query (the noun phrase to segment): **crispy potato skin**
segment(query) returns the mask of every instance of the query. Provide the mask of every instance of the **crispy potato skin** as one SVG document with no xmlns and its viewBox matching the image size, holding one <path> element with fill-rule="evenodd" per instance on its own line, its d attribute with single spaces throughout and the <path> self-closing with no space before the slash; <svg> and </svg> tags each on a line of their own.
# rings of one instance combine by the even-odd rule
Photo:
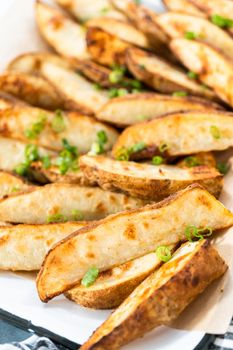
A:
<svg viewBox="0 0 233 350">
<path fill-rule="evenodd" d="M 224 274 L 227 269 L 227 266 L 214 247 L 207 241 L 201 241 L 198 245 L 185 261 L 185 257 L 182 268 L 175 260 L 163 265 L 159 270 L 151 275 L 140 285 L 135 290 L 111 316 L 104 322 L 81 348 L 81 350 L 114 350 L 118 349 L 123 345 L 143 335 L 154 328 L 162 324 L 167 324 L 179 316 L 179 315 L 197 296 L 205 290 L 210 283 Z M 159 284 L 159 277 L 167 273 L 170 278 L 165 277 L 165 283 Z M 174 265 L 172 272 L 168 270 Z"/>
<path fill-rule="evenodd" d="M 25 191 L 31 190 L 37 187 L 32 184 L 29 183 L 19 176 L 13 174 L 13 173 L 5 171 L 0 171 L 0 199 L 6 198 L 8 196 L 16 195 Z"/>
<path fill-rule="evenodd" d="M 176 172 L 176 167 L 159 166 L 159 173 L 156 172 L 158 168 L 148 164 L 140 164 L 128 162 L 116 161 L 100 156 L 95 157 L 83 156 L 80 160 L 80 166 L 87 180 L 93 185 L 98 185 L 105 190 L 116 191 L 120 191 L 126 194 L 134 197 L 156 201 L 161 200 L 170 195 L 184 188 L 193 183 L 198 183 L 208 190 L 212 194 L 217 197 L 220 195 L 223 185 L 223 176 L 216 170 L 207 166 L 197 166 L 184 171 L 183 178 L 180 172 L 180 178 L 169 179 L 169 174 L 165 175 L 167 170 L 171 171 L 170 175 L 172 176 L 172 167 Z M 145 176 L 146 169 L 149 173 L 148 177 Z M 154 170 L 154 178 L 150 175 Z"/>
<path fill-rule="evenodd" d="M 96 266 L 100 271 L 104 271 L 151 252 L 161 245 L 171 245 L 187 239 L 184 230 L 185 226 L 190 225 L 190 214 L 192 211 L 192 225 L 199 227 L 204 227 L 208 224 L 214 231 L 223 228 L 229 227 L 233 225 L 233 214 L 225 208 L 218 201 L 199 185 L 195 184 L 190 186 L 158 203 L 146 206 L 140 209 L 125 212 L 110 216 L 96 224 L 91 225 L 76 232 L 60 242 L 50 250 L 45 259 L 37 279 L 37 287 L 38 293 L 42 301 L 46 302 L 58 295 L 74 287 L 82 278 L 88 269 L 92 266 Z M 173 218 L 172 222 L 166 219 L 168 216 Z M 179 214 L 182 209 L 182 215 Z"/>
<path fill-rule="evenodd" d="M 87 44 L 87 48 L 93 60 L 100 64 L 112 67 L 115 64 L 126 65 L 125 56 L 125 52 L 127 48 L 131 46 L 131 44 L 127 43 L 120 39 L 119 39 L 97 27 L 88 27 L 86 36 Z"/>
<path fill-rule="evenodd" d="M 9 71 L 0 75 L 0 89 L 6 93 L 10 94 L 32 105 L 47 109 L 53 109 L 63 108 L 64 105 L 63 102 L 51 84 L 41 77 L 35 77 L 30 75 L 26 73 L 18 72 L 13 72 Z"/>
</svg>

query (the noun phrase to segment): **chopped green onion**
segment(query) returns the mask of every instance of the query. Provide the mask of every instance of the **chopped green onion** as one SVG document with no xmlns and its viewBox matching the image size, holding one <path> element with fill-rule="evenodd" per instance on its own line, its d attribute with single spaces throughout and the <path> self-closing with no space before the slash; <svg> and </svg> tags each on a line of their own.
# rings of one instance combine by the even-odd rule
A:
<svg viewBox="0 0 233 350">
<path fill-rule="evenodd" d="M 188 95 L 188 93 L 184 91 L 175 91 L 177 92 L 173 92 L 172 96 L 177 97 L 184 97 Z"/>
<path fill-rule="evenodd" d="M 66 139 L 62 139 L 64 150 L 60 152 L 59 156 L 56 161 L 56 165 L 60 166 L 59 167 L 59 170 L 62 175 L 65 175 L 69 169 L 75 171 L 79 170 L 78 159 L 78 152 L 77 147 L 73 146 L 70 145 Z"/>
<path fill-rule="evenodd" d="M 193 156 L 188 156 L 190 157 L 186 157 L 184 160 L 184 161 L 186 165 L 187 166 L 191 168 L 191 167 L 195 167 L 201 165 L 201 164 L 197 158 Z"/>
<path fill-rule="evenodd" d="M 223 163 L 217 163 L 217 168 L 221 174 L 226 175 L 228 172 L 230 168 L 229 164 Z"/>
<path fill-rule="evenodd" d="M 160 152 L 163 153 L 169 149 L 169 147 L 167 143 L 164 142 L 160 144 L 159 147 L 158 146 Z"/>
<path fill-rule="evenodd" d="M 43 116 L 40 116 L 39 120 L 32 125 L 30 129 L 26 129 L 25 132 L 25 136 L 29 139 L 33 139 L 37 138 L 44 128 L 46 124 L 47 118 L 45 115 L 41 115 Z"/>
<path fill-rule="evenodd" d="M 51 161 L 49 156 L 48 155 L 44 155 L 46 156 L 41 157 L 41 160 L 43 168 L 47 169 L 50 168 L 51 164 Z"/>
<path fill-rule="evenodd" d="M 116 153 L 116 157 L 115 158 L 120 161 L 128 161 L 130 157 L 129 150 L 127 148 L 123 147 L 121 148 L 119 148 Z"/>
<path fill-rule="evenodd" d="M 190 40 L 194 40 L 198 38 L 199 35 L 197 33 L 190 31 L 185 32 L 185 35 L 184 35 L 186 39 Z"/>
<path fill-rule="evenodd" d="M 129 151 L 130 149 L 130 154 L 139 152 L 145 149 L 146 146 L 144 142 L 140 142 L 138 143 L 137 143 L 131 147 L 130 147 Z"/>
<path fill-rule="evenodd" d="M 197 79 L 198 78 L 198 74 L 192 71 L 189 71 L 187 74 L 187 76 L 191 79 Z"/>
<path fill-rule="evenodd" d="M 142 121 L 146 120 L 149 118 L 145 115 L 138 115 L 136 118 L 137 120 Z"/>
<path fill-rule="evenodd" d="M 91 267 L 86 273 L 81 281 L 81 285 L 83 285 L 85 287 L 90 287 L 96 280 L 99 274 L 99 269 L 95 267 Z"/>
<path fill-rule="evenodd" d="M 82 211 L 76 210 L 72 210 L 72 220 L 75 221 L 79 221 L 84 219 L 84 215 L 80 212 Z"/>
<path fill-rule="evenodd" d="M 97 134 L 98 142 L 102 144 L 103 144 L 107 143 L 108 139 L 108 138 L 105 131 L 104 130 L 100 130 L 100 132 L 99 130 Z"/>
<path fill-rule="evenodd" d="M 98 90 L 96 91 L 102 90 L 102 86 L 98 83 L 94 83 L 93 85 L 95 89 L 96 90 Z"/>
<path fill-rule="evenodd" d="M 18 165 L 14 170 L 18 175 L 22 176 L 26 175 L 30 166 L 30 164 L 26 163 L 22 163 Z"/>
<path fill-rule="evenodd" d="M 140 90 L 142 87 L 142 83 L 138 80 L 132 80 L 130 83 L 132 88 L 133 87 L 135 89 L 136 89 Z"/>
<path fill-rule="evenodd" d="M 102 8 L 100 12 L 102 16 L 103 14 L 103 16 L 106 15 L 110 10 L 110 8 L 106 7 L 104 8 Z"/>
<path fill-rule="evenodd" d="M 221 134 L 219 128 L 217 126 L 213 125 L 210 127 L 210 131 L 213 138 L 216 139 L 216 140 L 221 138 Z"/>
<path fill-rule="evenodd" d="M 19 186 L 15 186 L 11 189 L 11 193 L 17 192 L 21 190 L 21 188 Z"/>
<path fill-rule="evenodd" d="M 67 222 L 68 220 L 69 219 L 65 216 L 59 213 L 58 213 L 56 214 L 55 214 L 48 216 L 47 221 L 47 223 L 52 223 Z"/>
<path fill-rule="evenodd" d="M 96 141 L 92 144 L 91 149 L 89 153 L 89 155 L 98 155 L 104 153 L 105 149 L 104 150 L 104 145 L 108 142 L 108 138 L 106 132 L 103 130 L 99 130 L 97 134 L 97 141 Z"/>
<path fill-rule="evenodd" d="M 122 88 L 119 89 L 115 88 L 111 88 L 109 91 L 109 98 L 111 98 L 120 97 L 125 95 L 129 93 L 128 92 L 126 89 Z"/>
<path fill-rule="evenodd" d="M 115 84 L 119 83 L 122 79 L 124 75 L 123 74 L 121 71 L 115 70 L 116 71 L 112 71 L 109 75 L 109 81 L 114 84 Z"/>
<path fill-rule="evenodd" d="M 152 164 L 155 165 L 160 165 L 164 162 L 164 158 L 160 156 L 154 156 L 152 159 Z"/>
<path fill-rule="evenodd" d="M 39 160 L 40 156 L 39 155 L 39 151 L 37 146 L 33 144 L 28 144 L 25 148 L 25 153 L 24 151 L 25 155 L 26 161 L 31 163 L 32 162 L 38 160 Z"/>
<path fill-rule="evenodd" d="M 63 132 L 65 129 L 66 128 L 64 116 L 62 111 L 60 110 L 56 110 L 55 113 L 55 115 L 52 121 L 51 126 L 54 132 L 59 133 Z"/>
<path fill-rule="evenodd" d="M 187 239 L 191 242 L 193 242 L 193 239 L 198 238 L 200 240 L 204 239 L 204 238 L 212 235 L 213 231 L 210 227 L 206 227 L 201 229 L 199 229 L 195 226 L 187 226 L 185 230 L 185 234 Z"/>
<path fill-rule="evenodd" d="M 160 260 L 166 263 L 167 262 L 172 258 L 172 256 L 171 249 L 169 247 L 165 246 L 159 246 L 156 250 L 156 254 L 159 259 Z"/>
<path fill-rule="evenodd" d="M 233 27 L 233 20 L 225 17 L 223 17 L 219 15 L 215 14 L 216 15 L 212 15 L 211 19 L 212 23 L 220 27 L 221 28 L 229 28 Z"/>
<path fill-rule="evenodd" d="M 139 64 L 138 66 L 141 70 L 145 70 L 146 66 L 143 64 Z"/>
</svg>

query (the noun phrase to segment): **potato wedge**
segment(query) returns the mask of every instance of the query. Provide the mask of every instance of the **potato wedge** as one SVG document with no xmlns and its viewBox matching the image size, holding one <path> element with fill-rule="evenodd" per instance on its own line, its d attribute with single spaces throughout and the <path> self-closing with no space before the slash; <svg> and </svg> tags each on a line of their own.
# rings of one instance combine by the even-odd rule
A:
<svg viewBox="0 0 233 350">
<path fill-rule="evenodd" d="M 106 90 L 97 90 L 94 84 L 87 80 L 82 76 L 70 69 L 67 69 L 51 62 L 44 62 L 41 67 L 41 74 L 50 82 L 63 98 L 65 102 L 66 109 L 76 110 L 82 113 L 90 115 L 94 114 L 96 112 L 109 100 L 108 93 Z"/>
<path fill-rule="evenodd" d="M 194 15 L 201 17 L 206 17 L 205 13 L 199 9 L 195 5 L 190 2 L 190 0 L 162 0 L 165 6 L 171 11 L 175 11 L 189 14 Z"/>
<path fill-rule="evenodd" d="M 113 155 L 116 159 L 121 156 L 122 152 L 129 152 L 129 159 L 135 159 L 151 158 L 157 154 L 161 154 L 164 158 L 169 158 L 203 152 L 217 150 L 226 150 L 233 145 L 233 114 L 218 111 L 212 112 L 187 111 L 183 112 L 172 113 L 162 117 L 153 120 L 128 127 L 123 131 L 113 149 Z M 139 143 L 142 144 L 141 151 L 129 151 L 131 147 Z"/>
<path fill-rule="evenodd" d="M 118 137 L 118 132 L 109 126 L 90 117 L 81 115 L 75 112 L 63 112 L 61 111 L 53 113 L 48 111 L 36 108 L 24 106 L 14 106 L 16 107 L 5 110 L 0 110 L 0 131 L 1 135 L 21 140 L 25 142 L 35 143 L 43 147 L 51 149 L 58 152 L 64 149 L 62 141 L 64 138 L 72 145 L 77 147 L 80 153 L 86 153 L 90 150 L 93 143 L 97 141 L 97 133 L 100 131 L 104 131 L 108 140 L 104 147 L 106 151 L 111 149 Z M 37 123 L 42 123 L 41 131 L 35 135 L 33 132 L 33 127 Z"/>
<path fill-rule="evenodd" d="M 87 22 L 87 27 L 97 27 L 121 40 L 130 44 L 136 46 L 146 49 L 152 48 L 146 36 L 132 25 L 129 23 L 117 19 L 105 17 L 100 17 L 91 20 Z"/>
<path fill-rule="evenodd" d="M 233 4 L 231 0 L 204 0 L 206 1 L 198 0 L 190 0 L 191 3 L 210 17 L 213 15 L 219 15 L 225 18 L 233 20 Z M 233 34 L 233 29 L 229 27 L 229 31 Z"/>
<path fill-rule="evenodd" d="M 162 115 L 169 113 L 188 110 L 195 110 L 199 111 L 210 110 L 220 110 L 223 108 L 216 103 L 192 96 L 181 96 L 183 97 L 165 95 L 152 93 L 139 93 L 137 94 L 128 95 L 112 99 L 103 106 L 96 114 L 97 119 L 119 126 L 124 127 L 136 124 L 143 121 L 154 119 Z"/>
<path fill-rule="evenodd" d="M 215 248 L 211 246 L 209 241 L 203 240 L 198 242 L 184 244 L 174 255 L 172 259 L 152 274 L 138 286 L 116 311 L 112 313 L 108 319 L 96 330 L 86 343 L 81 346 L 80 350 L 92 350 L 96 349 L 106 350 L 110 349 L 115 350 L 135 339 L 142 336 L 147 332 L 161 325 L 166 325 L 177 318 L 182 311 L 200 294 L 205 290 L 210 283 L 224 274 L 228 267 Z"/>
<path fill-rule="evenodd" d="M 218 97 L 229 105 L 233 106 L 233 65 L 232 61 L 211 46 L 199 41 L 194 40 L 180 39 L 173 39 L 170 45 L 171 49 L 175 54 L 182 62 L 185 66 L 197 74 L 202 82 L 213 89 Z"/>
<path fill-rule="evenodd" d="M 28 193 L 23 194 L 5 199 L 0 202 L 0 221 L 4 221 L 12 223 L 43 224 L 52 218 L 62 217 L 63 221 L 72 220 L 75 215 L 80 216 L 85 220 L 98 220 L 110 214 L 129 209 L 141 207 L 146 202 L 141 200 L 129 197 L 119 193 L 106 192 L 99 188 L 83 187 L 74 184 L 54 183 L 39 188 Z"/>
<path fill-rule="evenodd" d="M 90 267 L 95 266 L 100 271 L 104 271 L 151 252 L 155 250 L 158 246 L 176 244 L 180 241 L 186 240 L 185 230 L 188 225 L 193 225 L 197 227 L 204 227 L 208 226 L 215 230 L 233 225 L 233 214 L 229 211 L 217 200 L 199 185 L 192 185 L 159 203 L 146 206 L 143 208 L 110 216 L 96 224 L 80 230 L 66 238 L 51 249 L 44 261 L 37 279 L 37 287 L 39 295 L 42 301 L 46 302 L 52 298 L 74 287 L 83 277 Z M 0 213 L 2 212 L 0 204 Z M 168 217 L 173 219 L 167 220 Z"/>
<path fill-rule="evenodd" d="M 93 60 L 100 64 L 105 65 L 111 67 L 115 64 L 126 65 L 125 54 L 127 48 L 131 46 L 131 45 L 113 35 L 112 35 L 105 31 L 97 27 L 89 27 L 87 31 L 86 37 L 87 43 L 87 48 Z"/>
<path fill-rule="evenodd" d="M 173 165 L 162 165 L 157 166 L 149 164 L 114 160 L 103 156 L 89 156 L 87 155 L 80 158 L 79 164 L 87 180 L 93 185 L 98 185 L 105 190 L 115 191 L 119 191 L 134 197 L 156 201 L 161 200 L 193 183 L 198 183 L 208 190 L 212 194 L 217 197 L 220 195 L 223 185 L 223 177 L 216 169 L 205 166 L 200 166 L 183 169 Z"/>
<path fill-rule="evenodd" d="M 90 19 L 98 17 L 107 17 L 120 19 L 124 20 L 125 16 L 120 12 L 114 9 L 109 0 L 95 0 L 94 2 L 91 0 L 56 0 L 56 2 L 66 10 L 68 11 L 76 18 L 81 22 L 85 22 Z"/>
<path fill-rule="evenodd" d="M 16 105 L 27 106 L 27 104 L 11 95 L 7 94 L 3 92 L 0 92 L 0 110 L 6 110 L 6 109 L 14 107 Z"/>
<path fill-rule="evenodd" d="M 140 283 L 155 270 L 161 266 L 161 262 L 158 258 L 155 252 L 153 252 L 141 257 L 125 263 L 121 265 L 100 273 L 94 284 L 87 288 L 81 285 L 81 283 L 66 292 L 65 295 L 68 299 L 80 305 L 91 308 L 98 309 L 110 309 L 118 307 Z"/>
<path fill-rule="evenodd" d="M 158 16 L 157 21 L 165 33 L 172 39 L 177 38 L 184 38 L 187 32 L 193 32 L 198 38 L 204 42 L 213 46 L 218 49 L 231 59 L 233 59 L 233 41 L 229 34 L 222 29 L 211 23 L 208 19 L 202 18 L 198 18 L 197 16 L 189 15 L 183 13 L 173 12 L 168 12 Z"/>
<path fill-rule="evenodd" d="M 25 161 L 25 150 L 28 143 L 22 141 L 1 136 L 0 137 L 0 169 L 8 171 L 14 171 L 17 166 Z M 55 156 L 58 154 L 57 153 L 42 147 L 38 147 L 39 154 L 42 156 L 48 155 L 51 156 Z"/>
<path fill-rule="evenodd" d="M 23 271 L 35 271 L 40 269 L 44 258 L 51 247 L 56 243 L 66 237 L 73 232 L 87 225 L 87 222 L 68 222 L 66 223 L 54 223 L 42 225 L 19 225 L 8 227 L 0 227 L 0 270 Z"/>
<path fill-rule="evenodd" d="M 204 88 L 199 84 L 191 79 L 188 78 L 185 72 L 181 70 L 178 66 L 172 65 L 159 57 L 148 52 L 135 48 L 128 48 L 126 52 L 126 62 L 129 69 L 134 76 L 138 79 L 142 81 L 154 89 L 159 91 L 163 93 L 171 93 L 179 91 L 183 91 L 195 95 L 205 97 L 212 99 L 216 97 L 213 92 L 206 88 Z"/>
<path fill-rule="evenodd" d="M 0 74 L 0 90 L 4 92 L 12 95 L 32 105 L 47 109 L 52 109 L 63 108 L 63 102 L 60 98 L 53 86 L 47 81 L 41 77 L 35 77 L 29 74 L 20 72 L 14 72 L 8 71 Z"/>
<path fill-rule="evenodd" d="M 39 28 L 41 34 L 48 44 L 56 51 L 62 56 L 71 57 L 78 62 L 78 61 L 89 58 L 88 51 L 87 53 L 86 46 L 85 31 L 84 27 L 75 22 L 65 15 L 60 11 L 55 8 L 48 5 L 38 0 L 37 0 L 36 5 L 36 21 Z"/>
<path fill-rule="evenodd" d="M 18 194 L 25 191 L 30 190 L 36 187 L 32 184 L 31 184 L 20 177 L 15 175 L 12 173 L 4 171 L 0 171 L 0 199 L 2 199 L 7 196 Z"/>
<path fill-rule="evenodd" d="M 217 163 L 214 155 L 213 152 L 203 152 L 196 154 L 190 156 L 192 157 L 187 157 L 179 161 L 176 165 L 182 168 L 189 168 L 193 166 L 192 164 L 193 162 L 197 164 L 198 165 L 206 165 L 206 166 L 215 168 L 217 167 Z"/>
</svg>

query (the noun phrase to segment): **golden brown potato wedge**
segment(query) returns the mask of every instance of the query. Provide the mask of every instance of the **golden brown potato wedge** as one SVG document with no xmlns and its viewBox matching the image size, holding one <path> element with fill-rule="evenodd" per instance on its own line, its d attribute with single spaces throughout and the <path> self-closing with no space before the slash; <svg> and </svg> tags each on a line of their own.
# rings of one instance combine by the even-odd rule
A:
<svg viewBox="0 0 233 350">
<path fill-rule="evenodd" d="M 118 158 L 126 153 L 130 159 L 136 159 L 151 158 L 155 155 L 160 154 L 165 158 L 169 158 L 203 152 L 217 150 L 226 150 L 233 145 L 233 114 L 219 111 L 213 112 L 186 111 L 182 112 L 172 113 L 162 117 L 153 120 L 128 127 L 123 131 L 113 149 L 113 157 Z M 139 151 L 137 145 L 140 144 Z"/>
<path fill-rule="evenodd" d="M 0 90 L 4 92 L 12 95 L 32 105 L 37 106 L 42 108 L 51 109 L 63 108 L 63 102 L 54 88 L 50 83 L 41 77 L 35 77 L 29 74 L 20 72 L 7 71 L 0 75 Z"/>
<path fill-rule="evenodd" d="M 89 58 L 86 48 L 85 32 L 85 28 L 72 20 L 57 9 L 37 0 L 36 5 L 36 21 L 39 28 L 41 34 L 48 44 L 52 46 L 60 55 L 73 58 L 73 59 L 78 61 Z"/>
<path fill-rule="evenodd" d="M 162 115 L 169 113 L 188 110 L 195 110 L 199 111 L 210 110 L 219 110 L 223 108 L 216 103 L 196 97 L 190 96 L 173 96 L 151 93 L 138 93 L 136 94 L 128 95 L 112 99 L 103 106 L 96 114 L 97 119 L 119 126 L 124 127 L 148 120 L 154 119 Z"/>
<path fill-rule="evenodd" d="M 233 4 L 231 0 L 204 0 L 206 1 L 198 0 L 190 0 L 191 3 L 210 17 L 214 15 L 217 15 L 228 19 L 233 20 Z M 233 29 L 229 27 L 229 31 L 233 34 Z"/>
<path fill-rule="evenodd" d="M 125 16 L 120 12 L 114 9 L 110 2 L 110 0 L 94 0 L 96 1 L 88 0 L 56 0 L 56 2 L 66 10 L 68 11 L 76 18 L 81 22 L 85 22 L 90 19 L 98 17 L 107 17 L 120 19 L 124 20 Z"/>
<path fill-rule="evenodd" d="M 28 143 L 24 142 L 20 140 L 0 136 L 0 169 L 8 171 L 14 171 L 16 167 L 20 164 L 25 162 L 25 153 L 26 147 Z M 38 151 L 41 156 L 49 155 L 50 156 L 55 156 L 58 154 L 57 153 L 42 147 L 38 147 Z"/>
<path fill-rule="evenodd" d="M 177 66 L 171 64 L 155 55 L 136 48 L 127 48 L 126 55 L 126 59 L 127 65 L 132 74 L 138 79 L 142 81 L 154 89 L 159 91 L 163 93 L 173 93 L 179 91 L 188 93 L 199 96 L 206 97 L 212 99 L 215 97 L 214 93 L 207 88 L 203 88 L 202 86 L 192 79 L 188 78 L 187 74 Z"/>
<path fill-rule="evenodd" d="M 158 258 L 155 252 L 153 252 L 141 257 L 125 263 L 121 265 L 100 273 L 94 284 L 87 288 L 80 283 L 76 286 L 65 293 L 65 296 L 69 299 L 83 306 L 96 309 L 110 309 L 118 307 L 140 283 L 155 270 L 161 265 L 161 261 Z"/>
<path fill-rule="evenodd" d="M 233 225 L 233 214 L 229 211 L 217 200 L 199 185 L 192 185 L 157 204 L 148 205 L 143 208 L 113 215 L 91 226 L 82 229 L 74 233 L 59 243 L 51 249 L 44 261 L 37 280 L 37 287 L 40 298 L 45 302 L 75 286 L 89 269 L 94 265 L 100 271 L 104 271 L 151 252 L 155 250 L 158 246 L 175 244 L 188 238 L 185 233 L 187 226 L 191 225 L 201 228 L 208 226 L 215 230 Z M 167 218 L 174 218 L 168 221 Z"/>
<path fill-rule="evenodd" d="M 53 245 L 75 231 L 88 224 L 85 222 L 68 222 L 66 223 L 54 223 L 42 225 L 17 225 L 9 227 L 0 227 L 0 270 L 25 271 L 34 271 L 39 270 L 46 254 Z"/>
<path fill-rule="evenodd" d="M 175 11 L 189 14 L 194 15 L 201 17 L 206 17 L 205 13 L 199 9 L 195 5 L 190 2 L 190 0 L 163 0 L 164 5 L 171 11 Z"/>
<path fill-rule="evenodd" d="M 202 152 L 197 154 L 196 154 L 189 156 L 191 157 L 186 157 L 178 162 L 176 165 L 182 168 L 188 168 L 199 165 L 207 165 L 205 166 L 216 168 L 217 164 L 215 157 L 213 153 L 214 152 Z"/>
<path fill-rule="evenodd" d="M 192 32 L 197 38 L 206 43 L 212 45 L 216 48 L 220 50 L 227 56 L 233 60 L 233 41 L 229 34 L 222 29 L 213 24 L 207 19 L 203 18 L 199 18 L 196 16 L 175 12 L 168 12 L 158 16 L 157 22 L 168 36 L 173 39 L 176 38 L 184 38 L 187 32 Z"/>
<path fill-rule="evenodd" d="M 86 37 L 87 43 L 87 48 L 93 60 L 100 64 L 105 65 L 111 67 L 115 64 L 124 65 L 126 64 L 125 56 L 125 52 L 127 48 L 131 46 L 130 44 L 116 37 L 97 27 L 89 27 L 87 31 Z"/>
<path fill-rule="evenodd" d="M 142 336 L 147 332 L 161 325 L 166 325 L 177 318 L 182 311 L 200 294 L 205 290 L 210 283 L 224 274 L 227 269 L 227 265 L 209 241 L 204 240 L 197 242 L 184 244 L 174 255 L 172 259 L 152 274 L 138 286 L 116 311 L 112 313 L 108 319 L 96 330 L 86 343 L 81 346 L 80 350 L 92 350 L 96 349 L 106 350 L 110 349 L 115 350 L 135 339 Z"/>
<path fill-rule="evenodd" d="M 81 115 L 75 112 L 66 112 L 58 111 L 54 113 L 44 110 L 27 106 L 17 106 L 4 110 L 0 110 L 0 131 L 1 135 L 21 140 L 25 142 L 35 143 L 43 147 L 51 149 L 55 151 L 60 151 L 64 148 L 62 140 L 65 139 L 72 145 L 77 147 L 80 153 L 86 153 L 90 150 L 93 143 L 97 141 L 97 136 L 98 132 L 103 131 L 107 137 L 107 141 L 104 147 L 106 151 L 111 149 L 118 137 L 118 132 L 109 126 L 103 123 L 97 121 L 91 117 Z M 41 126 L 40 133 L 34 133 L 34 128 L 37 124 Z"/>
<path fill-rule="evenodd" d="M 129 197 L 119 193 L 106 192 L 99 188 L 83 187 L 74 184 L 54 183 L 39 188 L 27 193 L 5 199 L 0 202 L 0 221 L 4 221 L 13 223 L 42 224 L 46 223 L 53 218 L 61 217 L 63 221 L 72 220 L 76 214 L 86 220 L 98 220 L 110 214 L 129 209 L 141 207 L 146 202 L 141 200 Z"/>
<path fill-rule="evenodd" d="M 122 40 L 132 45 L 147 49 L 151 48 L 151 46 L 146 36 L 132 25 L 130 23 L 112 18 L 102 17 L 98 18 L 96 18 L 91 20 L 87 22 L 87 26 L 90 27 L 97 27 L 121 40 Z"/>
<path fill-rule="evenodd" d="M 105 190 L 116 191 L 120 191 L 134 197 L 156 201 L 161 200 L 193 183 L 198 183 L 208 190 L 212 194 L 217 197 L 220 195 L 223 185 L 223 177 L 215 168 L 211 168 L 207 166 L 200 166 L 183 169 L 174 165 L 166 165 L 162 164 L 157 166 L 149 164 L 124 161 L 117 161 L 104 156 L 89 156 L 87 155 L 80 158 L 79 164 L 87 180 L 93 185 L 98 185 Z"/>
<path fill-rule="evenodd" d="M 15 105 L 19 105 L 23 106 L 27 105 L 26 103 L 18 99 L 11 95 L 7 94 L 3 92 L 0 92 L 0 110 L 6 110 L 6 109 L 14 107 Z"/>
<path fill-rule="evenodd" d="M 20 177 L 15 175 L 12 173 L 5 171 L 0 171 L 0 199 L 1 199 L 7 196 L 18 194 L 25 191 L 35 188 L 35 186 L 26 181 Z"/>
<path fill-rule="evenodd" d="M 64 100 L 66 109 L 72 110 L 76 110 L 82 113 L 91 115 L 98 111 L 109 99 L 107 90 L 97 90 L 94 84 L 87 80 L 82 76 L 76 72 L 71 69 L 65 68 L 51 62 L 45 61 L 41 67 L 41 73 L 52 85 L 57 90 Z"/>
<path fill-rule="evenodd" d="M 175 54 L 187 68 L 198 74 L 199 79 L 205 84 L 213 89 L 220 99 L 232 106 L 233 106 L 233 64 L 231 60 L 213 47 L 202 42 L 194 40 L 180 39 L 173 39 L 170 45 L 171 49 Z"/>
</svg>

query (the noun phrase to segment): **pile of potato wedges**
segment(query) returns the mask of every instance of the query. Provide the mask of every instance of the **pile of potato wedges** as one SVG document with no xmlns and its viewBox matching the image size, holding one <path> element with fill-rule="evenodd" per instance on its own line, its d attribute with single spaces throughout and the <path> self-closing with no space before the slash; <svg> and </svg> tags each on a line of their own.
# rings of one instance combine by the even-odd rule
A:
<svg viewBox="0 0 233 350">
<path fill-rule="evenodd" d="M 43 303 L 61 294 L 81 306 L 98 309 L 116 309 L 82 346 L 82 350 L 100 350 L 118 349 L 156 327 L 169 324 L 213 281 L 225 273 L 227 266 L 215 247 L 212 239 L 219 231 L 233 226 L 233 214 L 218 200 L 224 185 L 224 178 L 231 166 L 230 161 L 219 162 L 219 157 L 233 148 L 233 2 L 228 0 L 164 0 L 165 13 L 157 13 L 135 0 L 54 0 L 54 7 L 40 0 L 35 1 L 35 20 L 40 34 L 50 48 L 50 52 L 27 52 L 13 59 L 0 76 L 0 269 L 11 271 L 39 271 L 36 282 L 39 297 Z"/>
</svg>

